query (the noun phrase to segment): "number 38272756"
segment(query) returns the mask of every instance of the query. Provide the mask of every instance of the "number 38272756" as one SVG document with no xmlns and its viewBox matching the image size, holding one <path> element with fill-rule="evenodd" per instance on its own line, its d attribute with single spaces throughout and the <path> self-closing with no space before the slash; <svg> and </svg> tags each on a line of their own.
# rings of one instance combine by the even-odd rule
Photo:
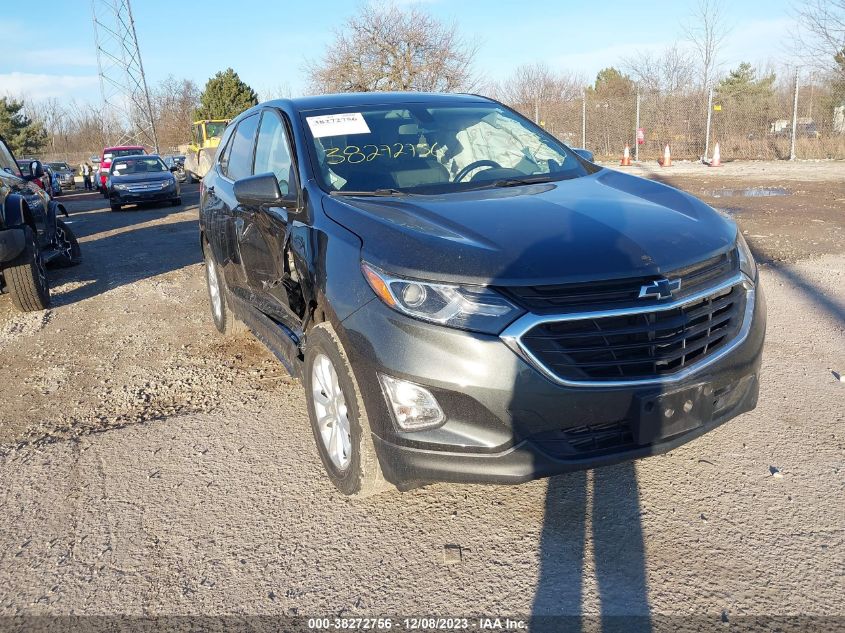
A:
<svg viewBox="0 0 845 633">
<path fill-rule="evenodd" d="M 422 143 L 416 144 L 401 143 L 375 145 L 367 144 L 361 146 L 349 145 L 342 148 L 336 147 L 325 148 L 328 165 L 338 165 L 346 162 L 352 164 L 367 162 L 380 158 L 397 159 L 403 156 L 421 158 L 428 158 L 434 153 L 437 147 L 437 143 L 432 144 Z"/>
</svg>

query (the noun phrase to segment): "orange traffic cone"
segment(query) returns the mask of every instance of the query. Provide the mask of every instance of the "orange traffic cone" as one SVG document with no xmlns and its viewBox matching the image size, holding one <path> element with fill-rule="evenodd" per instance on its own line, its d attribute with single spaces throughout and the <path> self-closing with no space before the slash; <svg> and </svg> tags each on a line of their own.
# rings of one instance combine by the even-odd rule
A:
<svg viewBox="0 0 845 633">
<path fill-rule="evenodd" d="M 671 167 L 672 165 L 671 159 L 670 148 L 667 143 L 664 150 L 664 154 L 663 158 L 658 160 L 658 163 L 663 167 Z"/>
<path fill-rule="evenodd" d="M 630 145 L 626 144 L 624 149 L 623 156 L 620 163 L 621 166 L 631 166 L 632 162 L 630 156 L 630 151 L 629 146 Z"/>
<path fill-rule="evenodd" d="M 710 167 L 718 167 L 722 165 L 720 158 L 720 149 L 718 141 L 714 148 L 713 157 L 709 164 Z"/>
</svg>

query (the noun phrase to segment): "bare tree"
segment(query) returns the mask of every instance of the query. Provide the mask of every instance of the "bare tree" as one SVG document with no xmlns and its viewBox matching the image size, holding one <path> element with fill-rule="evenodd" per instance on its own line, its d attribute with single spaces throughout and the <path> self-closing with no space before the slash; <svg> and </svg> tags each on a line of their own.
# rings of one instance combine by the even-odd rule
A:
<svg viewBox="0 0 845 633">
<path fill-rule="evenodd" d="M 495 91 L 500 99 L 521 110 L 530 113 L 537 124 L 541 121 L 546 107 L 580 98 L 584 83 L 582 78 L 567 72 L 552 72 L 544 62 L 518 66 L 513 74 Z"/>
<path fill-rule="evenodd" d="M 800 26 L 795 35 L 796 50 L 803 59 L 818 69 L 827 70 L 834 68 L 845 78 L 845 63 L 838 61 L 845 57 L 845 0 L 805 0 L 796 7 L 796 16 Z"/>
<path fill-rule="evenodd" d="M 278 99 L 288 99 L 293 97 L 293 90 L 288 82 L 282 82 L 272 86 L 261 92 L 261 100 L 264 101 Z"/>
<path fill-rule="evenodd" d="M 718 55 L 720 47 L 725 40 L 730 30 L 724 18 L 724 6 L 722 0 L 698 0 L 687 23 L 682 25 L 685 33 L 698 54 L 699 60 L 699 78 L 702 89 L 707 90 L 715 80 L 720 64 Z"/>
<path fill-rule="evenodd" d="M 632 57 L 623 60 L 626 68 L 640 86 L 646 90 L 665 93 L 674 93 L 687 90 L 692 87 L 695 74 L 694 64 L 678 45 L 674 44 L 660 53 L 653 53 L 646 51 L 636 51 Z"/>
<path fill-rule="evenodd" d="M 444 24 L 417 6 L 399 8 L 395 5 L 379 6 L 369 4 L 363 6 L 358 14 L 350 18 L 341 29 L 337 30 L 322 59 L 307 65 L 306 69 L 311 75 L 311 88 L 313 92 L 398 91 L 456 91 L 473 89 L 475 82 L 471 67 L 477 48 L 463 38 L 454 24 Z"/>
<path fill-rule="evenodd" d="M 200 90 L 192 80 L 184 79 L 177 79 L 171 75 L 166 78 L 151 89 L 151 99 L 153 106 L 153 114 L 160 146 L 163 151 L 175 148 L 189 140 L 194 111 L 199 104 Z"/>
</svg>

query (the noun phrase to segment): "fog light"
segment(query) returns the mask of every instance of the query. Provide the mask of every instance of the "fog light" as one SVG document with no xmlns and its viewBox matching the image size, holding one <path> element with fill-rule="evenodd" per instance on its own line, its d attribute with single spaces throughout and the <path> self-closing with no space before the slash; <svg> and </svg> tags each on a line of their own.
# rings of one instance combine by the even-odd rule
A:
<svg viewBox="0 0 845 633">
<path fill-rule="evenodd" d="M 445 422 L 445 415 L 431 392 L 423 387 L 410 382 L 383 375 L 379 375 L 384 390 L 391 404 L 397 425 L 404 431 L 413 431 L 436 427 Z"/>
</svg>

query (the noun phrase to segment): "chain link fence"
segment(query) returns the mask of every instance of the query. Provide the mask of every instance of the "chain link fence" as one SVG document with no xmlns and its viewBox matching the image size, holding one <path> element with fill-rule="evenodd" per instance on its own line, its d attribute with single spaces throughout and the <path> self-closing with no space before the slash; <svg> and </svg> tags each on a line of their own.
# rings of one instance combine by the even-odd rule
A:
<svg viewBox="0 0 845 633">
<path fill-rule="evenodd" d="M 662 157 L 666 145 L 670 146 L 673 160 L 699 160 L 703 157 L 712 157 L 715 144 L 719 144 L 721 160 L 845 159 L 845 102 L 837 103 L 828 87 L 814 84 L 800 85 L 796 83 L 795 88 L 756 95 L 731 95 L 698 91 L 671 93 L 642 91 L 625 96 L 601 97 L 589 90 L 579 98 L 532 104 L 511 104 L 522 114 L 537 121 L 566 144 L 592 150 L 598 160 L 618 160 L 626 144 L 630 145 L 632 160 L 651 161 Z"/>
</svg>

